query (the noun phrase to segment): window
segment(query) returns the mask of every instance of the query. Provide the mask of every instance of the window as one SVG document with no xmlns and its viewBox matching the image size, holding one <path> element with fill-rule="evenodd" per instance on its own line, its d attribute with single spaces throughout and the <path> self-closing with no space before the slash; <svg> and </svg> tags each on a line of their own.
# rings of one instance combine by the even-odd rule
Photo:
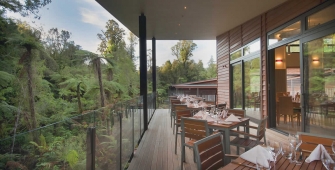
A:
<svg viewBox="0 0 335 170">
<path fill-rule="evenodd" d="M 260 46 L 261 48 L 260 41 L 259 39 L 243 48 L 243 56 L 249 55 L 250 54 L 254 52 L 260 51 Z"/>
<path fill-rule="evenodd" d="M 307 17 L 307 29 L 310 29 L 323 24 L 327 22 L 331 21 L 335 19 L 335 4 L 332 5 L 316 13 L 312 14 L 312 15 Z"/>
<path fill-rule="evenodd" d="M 274 44 L 278 42 L 286 39 L 292 37 L 301 33 L 301 20 L 290 25 L 285 28 L 274 33 L 268 36 L 269 40 L 268 44 L 270 45 Z"/>
<path fill-rule="evenodd" d="M 241 54 L 241 50 L 239 50 L 235 52 L 230 55 L 230 60 L 234 60 L 241 57 L 242 55 Z"/>
</svg>

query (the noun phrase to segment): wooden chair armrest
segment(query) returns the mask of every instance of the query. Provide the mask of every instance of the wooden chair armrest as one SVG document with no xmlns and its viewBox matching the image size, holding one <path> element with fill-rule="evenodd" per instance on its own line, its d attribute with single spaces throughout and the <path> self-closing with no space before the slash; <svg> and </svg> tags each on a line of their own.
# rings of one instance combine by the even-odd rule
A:
<svg viewBox="0 0 335 170">
<path fill-rule="evenodd" d="M 247 125 L 243 126 L 246 127 L 250 127 L 248 128 L 258 129 L 258 127 Z"/>
<path fill-rule="evenodd" d="M 225 156 L 233 158 L 238 158 L 239 156 L 239 155 L 225 154 Z"/>
<path fill-rule="evenodd" d="M 258 136 L 247 133 L 240 131 L 231 130 L 230 132 L 233 133 L 246 136 L 256 138 L 258 138 Z"/>
</svg>

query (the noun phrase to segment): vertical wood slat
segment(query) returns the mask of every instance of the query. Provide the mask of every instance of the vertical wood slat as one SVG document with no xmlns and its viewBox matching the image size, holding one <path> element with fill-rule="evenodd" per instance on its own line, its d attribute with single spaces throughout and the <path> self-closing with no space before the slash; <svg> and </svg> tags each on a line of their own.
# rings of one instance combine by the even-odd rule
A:
<svg viewBox="0 0 335 170">
<path fill-rule="evenodd" d="M 227 33 L 221 35 L 217 37 L 217 72 L 221 74 L 217 74 L 218 82 L 218 103 L 222 103 L 227 102 L 229 108 L 229 66 L 229 39 L 229 33 Z"/>
</svg>

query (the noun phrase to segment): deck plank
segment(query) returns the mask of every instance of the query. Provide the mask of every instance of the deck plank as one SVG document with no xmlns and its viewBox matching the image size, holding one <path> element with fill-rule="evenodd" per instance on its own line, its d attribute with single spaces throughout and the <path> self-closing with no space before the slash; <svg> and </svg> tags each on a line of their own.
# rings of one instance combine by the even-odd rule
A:
<svg viewBox="0 0 335 170">
<path fill-rule="evenodd" d="M 170 115 L 167 109 L 157 109 L 149 125 L 148 129 L 144 135 L 139 145 L 129 166 L 128 170 L 147 170 L 151 169 L 153 170 L 157 169 L 164 170 L 179 170 L 180 168 L 181 153 L 180 152 L 180 135 L 178 135 L 177 146 L 177 154 L 174 153 L 174 141 L 175 137 L 170 126 Z M 193 150 L 186 147 L 186 161 L 184 164 L 184 170 L 191 170 L 196 169 L 196 164 L 193 160 Z M 266 138 L 269 140 L 274 140 L 282 142 L 287 143 L 287 137 L 270 129 L 267 129 L 266 134 Z M 236 155 L 236 147 L 231 146 L 231 153 Z M 251 133 L 255 135 L 255 130 L 250 129 Z M 240 149 L 240 153 L 244 153 L 244 149 Z M 255 125 L 254 123 L 250 122 L 250 125 Z"/>
</svg>

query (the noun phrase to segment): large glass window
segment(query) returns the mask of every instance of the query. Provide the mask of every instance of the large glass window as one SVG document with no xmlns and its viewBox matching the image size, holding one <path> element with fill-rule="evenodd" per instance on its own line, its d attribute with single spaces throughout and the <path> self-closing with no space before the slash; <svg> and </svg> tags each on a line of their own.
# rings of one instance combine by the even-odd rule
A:
<svg viewBox="0 0 335 170">
<path fill-rule="evenodd" d="M 332 5 L 312 15 L 307 17 L 307 29 L 310 29 L 323 24 L 330 21 L 335 19 L 335 4 Z"/>
<path fill-rule="evenodd" d="M 242 93 L 242 65 L 243 64 L 239 63 L 232 66 L 233 76 L 233 108 L 237 108 L 241 109 L 242 107 L 243 102 Z"/>
<path fill-rule="evenodd" d="M 274 44 L 278 42 L 286 39 L 299 34 L 301 33 L 301 21 L 299 21 L 292 24 L 281 30 L 269 35 L 269 40 L 268 45 L 270 45 Z"/>
<path fill-rule="evenodd" d="M 313 133 L 320 133 L 333 136 L 335 128 L 335 52 L 325 47 L 334 46 L 335 42 L 335 34 L 331 34 L 331 35 L 314 40 L 303 44 L 304 56 L 304 91 L 306 95 L 305 105 L 306 125 L 306 131 Z"/>
<path fill-rule="evenodd" d="M 260 93 L 261 88 L 260 85 L 261 81 L 260 77 L 260 56 L 257 56 L 257 57 L 250 60 L 244 62 L 244 78 L 245 90 L 244 88 L 245 94 L 245 102 L 246 108 L 245 106 L 246 114 L 247 116 L 252 117 L 256 119 L 260 119 L 261 118 L 260 109 L 260 104 L 261 100 Z"/>
<path fill-rule="evenodd" d="M 231 61 L 239 58 L 242 56 L 241 50 L 239 50 L 235 52 L 230 55 L 230 59 Z"/>
<path fill-rule="evenodd" d="M 243 56 L 249 55 L 250 54 L 254 52 L 260 51 L 260 47 L 261 47 L 259 38 L 258 40 L 243 48 Z"/>
</svg>

